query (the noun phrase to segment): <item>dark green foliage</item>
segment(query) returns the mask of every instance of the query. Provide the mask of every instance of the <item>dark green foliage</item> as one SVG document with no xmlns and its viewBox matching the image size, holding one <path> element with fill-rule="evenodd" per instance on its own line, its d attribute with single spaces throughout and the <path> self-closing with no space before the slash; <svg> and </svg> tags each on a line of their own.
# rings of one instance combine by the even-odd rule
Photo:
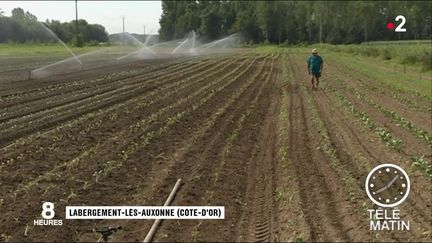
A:
<svg viewBox="0 0 432 243">
<path fill-rule="evenodd" d="M 55 39 L 46 32 L 35 16 L 28 12 L 24 12 L 24 10 L 20 8 L 16 8 L 12 10 L 12 16 L 10 17 L 3 16 L 0 10 L 0 43 L 11 42 L 18 43 L 56 41 Z M 84 20 L 80 19 L 78 22 L 78 35 L 76 35 L 76 21 L 62 23 L 53 19 L 52 21 L 46 20 L 43 24 L 45 25 L 59 37 L 62 41 L 71 43 L 76 46 L 82 46 L 86 43 L 104 42 L 108 42 L 108 35 L 104 27 L 98 24 L 89 24 Z"/>
<path fill-rule="evenodd" d="M 201 18 L 201 25 L 198 31 L 199 34 L 206 37 L 211 40 L 217 39 L 217 38 L 221 37 L 222 31 L 222 15 L 223 14 L 219 13 L 219 8 L 218 4 L 211 3 L 207 8 L 202 11 Z"/>
<path fill-rule="evenodd" d="M 78 36 L 74 36 L 72 40 L 72 45 L 78 47 L 82 47 L 84 45 L 82 36 L 79 34 Z"/>
<path fill-rule="evenodd" d="M 160 20 L 161 29 L 159 33 L 162 40 L 170 40 L 184 37 L 193 30 L 202 37 L 211 40 L 226 36 L 234 32 L 241 32 L 247 43 L 251 41 L 255 43 L 261 42 L 293 44 L 325 42 L 335 44 L 346 44 L 382 40 L 430 39 L 432 35 L 432 18 L 430 14 L 432 7 L 432 1 L 229 1 L 162 1 L 163 13 Z M 404 27 L 409 31 L 399 34 L 386 29 L 386 22 L 392 22 L 397 24 L 394 19 L 398 15 L 404 15 L 407 21 Z"/>
</svg>

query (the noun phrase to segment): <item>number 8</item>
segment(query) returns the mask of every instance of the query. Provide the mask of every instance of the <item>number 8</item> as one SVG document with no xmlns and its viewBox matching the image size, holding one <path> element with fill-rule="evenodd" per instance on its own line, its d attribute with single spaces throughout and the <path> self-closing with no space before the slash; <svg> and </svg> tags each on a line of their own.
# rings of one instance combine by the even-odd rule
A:
<svg viewBox="0 0 432 243">
<path fill-rule="evenodd" d="M 54 204 L 51 202 L 46 202 L 42 204 L 42 209 L 43 209 L 41 214 L 44 219 L 50 219 L 54 218 L 55 214 L 54 209 Z"/>
</svg>

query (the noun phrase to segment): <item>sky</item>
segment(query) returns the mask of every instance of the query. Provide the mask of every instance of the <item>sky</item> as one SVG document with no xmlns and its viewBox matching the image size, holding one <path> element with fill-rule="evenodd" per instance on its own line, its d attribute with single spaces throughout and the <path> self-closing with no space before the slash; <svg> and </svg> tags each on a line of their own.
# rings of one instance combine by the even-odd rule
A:
<svg viewBox="0 0 432 243">
<path fill-rule="evenodd" d="M 122 16 L 125 16 L 125 32 L 143 34 L 145 29 L 145 34 L 157 34 L 159 27 L 159 19 L 162 13 L 161 1 L 90 1 L 78 0 L 78 19 L 84 19 L 91 24 L 100 24 L 105 27 L 109 34 L 122 32 Z M 6 16 L 10 16 L 12 9 L 19 7 L 31 13 L 37 17 L 39 21 L 45 21 L 46 19 L 55 20 L 59 20 L 62 22 L 68 22 L 75 19 L 75 1 L 0 1 L 0 8 Z"/>
</svg>

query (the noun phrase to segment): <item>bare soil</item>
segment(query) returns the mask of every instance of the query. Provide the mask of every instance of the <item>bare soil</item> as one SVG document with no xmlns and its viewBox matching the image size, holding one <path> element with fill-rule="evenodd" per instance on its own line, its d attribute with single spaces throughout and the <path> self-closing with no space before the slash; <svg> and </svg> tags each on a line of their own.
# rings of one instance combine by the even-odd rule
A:
<svg viewBox="0 0 432 243">
<path fill-rule="evenodd" d="M 400 151 L 393 150 L 340 104 L 334 94 L 327 89 L 310 91 L 307 74 L 303 73 L 304 57 L 276 53 L 267 55 L 245 54 L 195 59 L 163 59 L 151 62 L 135 62 L 56 76 L 37 80 L 3 81 L 0 91 L 0 231 L 2 240 L 21 241 L 97 241 L 101 236 L 91 230 L 96 227 L 121 225 L 123 229 L 113 235 L 112 241 L 142 241 L 153 223 L 149 220 L 64 220 L 61 227 L 33 227 L 33 220 L 40 218 L 42 201 L 55 202 L 56 218 L 63 219 L 66 205 L 162 205 L 178 178 L 184 181 L 172 204 L 180 206 L 220 205 L 226 208 L 225 220 L 164 220 L 157 231 L 154 241 L 356 241 L 431 241 L 431 181 L 421 171 L 412 169 L 410 157 L 423 152 L 430 159 L 430 146 L 395 124 L 370 105 L 359 100 L 334 78 L 345 80 L 347 72 L 351 75 L 348 85 L 370 96 L 374 101 L 407 117 L 416 125 L 430 132 L 426 113 L 413 109 L 390 96 L 379 100 L 379 93 L 364 84 L 370 82 L 360 75 L 339 67 L 329 67 L 333 76 L 324 76 L 322 82 L 335 87 L 360 110 L 366 112 L 375 122 L 403 140 L 405 147 Z M 373 167 L 384 162 L 396 163 L 409 170 L 412 186 L 410 197 L 402 206 L 403 216 L 411 221 L 411 232 L 369 232 L 368 216 L 364 205 L 371 205 L 363 189 L 366 175 Z M 328 134 L 330 143 L 326 145 L 335 149 L 335 155 L 341 163 L 336 165 L 323 146 L 323 134 Z M 280 162 L 280 154 L 286 154 L 287 164 Z M 279 119 L 285 108 L 288 119 Z M 280 139 L 286 139 L 286 146 L 280 145 Z M 282 130 L 287 135 L 280 138 Z M 324 127 L 317 126 L 321 120 Z"/>
</svg>

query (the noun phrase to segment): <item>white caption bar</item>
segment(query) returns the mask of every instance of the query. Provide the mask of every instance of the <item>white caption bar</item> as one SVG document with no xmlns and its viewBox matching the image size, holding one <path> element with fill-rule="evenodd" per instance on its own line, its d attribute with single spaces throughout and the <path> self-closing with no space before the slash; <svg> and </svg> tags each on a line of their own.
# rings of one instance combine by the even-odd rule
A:
<svg viewBox="0 0 432 243">
<path fill-rule="evenodd" d="M 66 206 L 66 219 L 224 219 L 225 215 L 225 207 L 221 206 Z"/>
</svg>

